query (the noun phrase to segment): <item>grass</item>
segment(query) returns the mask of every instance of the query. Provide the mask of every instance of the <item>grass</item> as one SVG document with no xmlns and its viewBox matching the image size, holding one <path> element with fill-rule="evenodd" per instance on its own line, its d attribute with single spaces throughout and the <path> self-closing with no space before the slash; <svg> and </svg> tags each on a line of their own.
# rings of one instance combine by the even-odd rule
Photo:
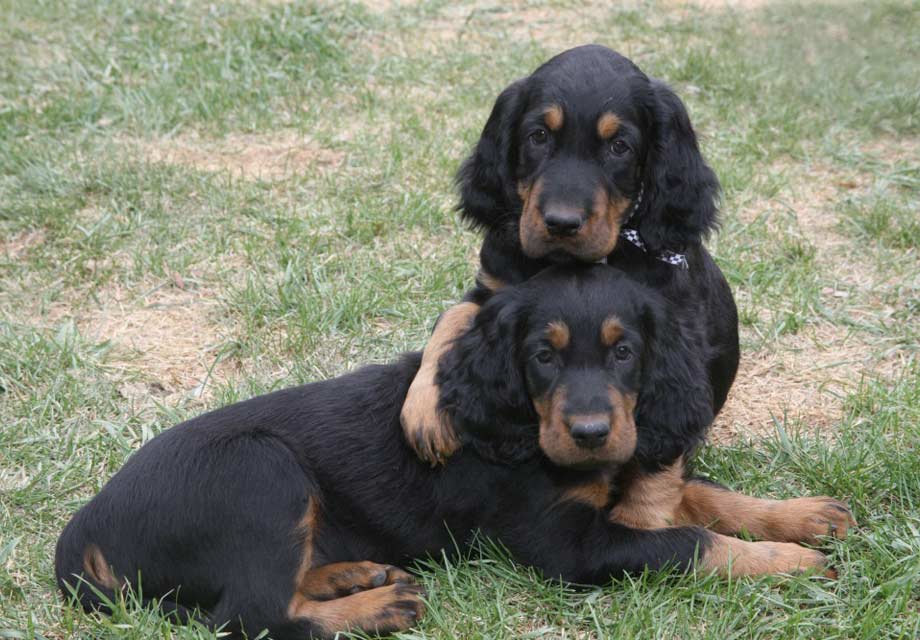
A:
<svg viewBox="0 0 920 640">
<path fill-rule="evenodd" d="M 213 638 L 205 629 L 175 627 L 128 601 L 112 619 L 87 616 L 63 605 L 53 585 L 52 546 L 64 523 L 144 441 L 182 418 L 274 388 L 319 379 L 423 345 L 435 316 L 460 297 L 473 278 L 478 237 L 457 224 L 451 180 L 501 88 L 565 47 L 596 40 L 627 53 L 647 72 L 669 80 L 684 98 L 724 188 L 723 231 L 709 243 L 736 294 L 741 311 L 744 357 L 737 384 L 699 464 L 710 476 L 745 492 L 779 497 L 825 493 L 849 500 L 862 526 L 849 540 L 827 545 L 841 571 L 839 581 L 797 577 L 734 580 L 649 574 L 585 592 L 543 582 L 487 541 L 460 563 L 432 562 L 419 567 L 430 592 L 430 615 L 404 638 L 912 638 L 920 636 L 920 419 L 918 197 L 920 114 L 920 6 L 910 1 L 706 5 L 651 0 L 620 5 L 562 0 L 464 3 L 180 2 L 0 0 L 0 298 L 0 638 Z"/>
</svg>

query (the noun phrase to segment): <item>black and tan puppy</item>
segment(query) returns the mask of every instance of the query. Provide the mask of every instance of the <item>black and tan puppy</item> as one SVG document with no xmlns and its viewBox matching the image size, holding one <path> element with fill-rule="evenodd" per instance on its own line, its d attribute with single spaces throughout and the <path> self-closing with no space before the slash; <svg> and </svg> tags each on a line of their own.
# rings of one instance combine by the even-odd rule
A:
<svg viewBox="0 0 920 640">
<path fill-rule="evenodd" d="M 340 378 L 281 391 L 217 410 L 169 429 L 142 447 L 94 498 L 75 515 L 57 542 L 56 573 L 65 595 L 74 590 L 84 609 L 99 609 L 120 590 L 141 584 L 144 597 L 186 621 L 198 607 L 202 622 L 254 637 L 265 628 L 275 640 L 329 637 L 345 629 L 385 632 L 411 627 L 424 610 L 420 590 L 398 566 L 452 549 L 477 529 L 502 542 L 518 560 L 540 568 L 546 576 L 582 583 L 605 583 L 614 575 L 667 565 L 745 575 L 823 567 L 823 555 L 793 543 L 743 541 L 702 528 L 715 523 L 719 531 L 748 530 L 789 540 L 809 540 L 834 528 L 842 536 L 849 521 L 846 507 L 828 499 L 771 501 L 752 499 L 678 474 L 667 483 L 672 500 L 666 513 L 660 498 L 653 505 L 667 526 L 657 529 L 634 528 L 608 518 L 611 508 L 641 517 L 643 492 L 629 492 L 636 457 L 672 459 L 672 450 L 692 451 L 711 413 L 702 343 L 695 330 L 669 311 L 666 300 L 607 266 L 559 269 L 494 295 L 445 358 L 439 377 L 443 406 L 468 443 L 444 465 L 434 468 L 420 460 L 402 438 L 399 411 L 419 364 L 419 355 L 408 355 L 396 364 L 365 368 Z M 643 403 L 679 388 L 697 401 L 670 404 L 675 418 L 664 428 L 634 421 Z"/>
<path fill-rule="evenodd" d="M 737 370 L 739 354 L 736 309 L 728 284 L 701 242 L 717 223 L 718 180 L 701 155 L 685 106 L 663 82 L 649 78 L 629 60 L 603 46 L 589 45 L 566 51 L 505 89 L 498 98 L 474 150 L 458 174 L 461 216 L 485 232 L 476 287 L 461 303 L 443 314 L 426 349 L 419 373 L 411 387 L 401 415 L 407 439 L 421 458 L 435 464 L 452 454 L 461 445 L 447 415 L 438 411 L 437 362 L 453 339 L 466 328 L 484 300 L 505 285 L 519 283 L 556 261 L 609 262 L 676 302 L 672 310 L 684 318 L 700 319 L 708 349 L 703 366 L 710 383 L 713 415 L 722 407 Z"/>
</svg>

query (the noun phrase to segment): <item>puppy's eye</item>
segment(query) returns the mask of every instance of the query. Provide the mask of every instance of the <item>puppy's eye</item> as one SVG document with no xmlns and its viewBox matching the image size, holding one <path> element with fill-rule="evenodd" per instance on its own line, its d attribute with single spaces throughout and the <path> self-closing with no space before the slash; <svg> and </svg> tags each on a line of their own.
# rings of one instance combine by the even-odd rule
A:
<svg viewBox="0 0 920 640">
<path fill-rule="evenodd" d="M 536 353 L 535 358 L 540 364 L 547 365 L 553 362 L 555 358 L 554 352 L 547 350 L 542 350 Z"/>
<path fill-rule="evenodd" d="M 614 355 L 617 361 L 625 361 L 629 360 L 632 356 L 632 351 L 628 346 L 624 345 L 618 345 L 614 351 Z"/>
<path fill-rule="evenodd" d="M 546 143 L 548 139 L 548 135 L 546 130 L 542 128 L 538 128 L 532 132 L 529 136 L 529 140 L 533 145 L 538 146 L 542 145 Z"/>
<path fill-rule="evenodd" d="M 627 154 L 631 150 L 629 145 L 621 139 L 614 139 L 608 145 L 611 152 L 616 155 L 621 156 Z"/>
</svg>

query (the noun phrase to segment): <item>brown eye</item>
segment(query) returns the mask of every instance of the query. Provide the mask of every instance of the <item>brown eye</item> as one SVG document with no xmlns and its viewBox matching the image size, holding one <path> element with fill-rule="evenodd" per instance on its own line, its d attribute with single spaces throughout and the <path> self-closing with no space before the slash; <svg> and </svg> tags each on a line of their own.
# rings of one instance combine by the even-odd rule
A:
<svg viewBox="0 0 920 640">
<path fill-rule="evenodd" d="M 614 351 L 615 358 L 619 361 L 625 361 L 629 360 L 632 356 L 632 351 L 628 346 L 624 345 L 618 345 Z"/>
<path fill-rule="evenodd" d="M 542 128 L 538 128 L 531 133 L 529 137 L 530 142 L 535 146 L 539 146 L 545 144 L 548 138 L 548 135 L 546 130 Z"/>
<path fill-rule="evenodd" d="M 535 359 L 541 364 L 550 364 L 554 359 L 554 352 L 547 350 L 541 350 L 535 355 Z"/>
<path fill-rule="evenodd" d="M 624 155 L 630 151 L 629 145 L 621 139 L 614 139 L 609 143 L 609 147 L 612 153 L 616 155 Z"/>
</svg>

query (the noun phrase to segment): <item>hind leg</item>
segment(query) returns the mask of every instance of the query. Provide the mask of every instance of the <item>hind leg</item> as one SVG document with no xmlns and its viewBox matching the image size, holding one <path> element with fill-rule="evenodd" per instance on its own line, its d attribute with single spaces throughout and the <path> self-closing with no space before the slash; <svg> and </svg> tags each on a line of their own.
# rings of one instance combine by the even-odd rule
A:
<svg viewBox="0 0 920 640">
<path fill-rule="evenodd" d="M 370 562 L 341 562 L 312 569 L 302 576 L 299 588 L 290 601 L 288 608 L 288 616 L 292 624 L 305 624 L 314 638 L 334 637 L 336 633 L 350 630 L 383 635 L 411 628 L 424 613 L 423 592 L 410 575 L 394 567 Z"/>
</svg>

